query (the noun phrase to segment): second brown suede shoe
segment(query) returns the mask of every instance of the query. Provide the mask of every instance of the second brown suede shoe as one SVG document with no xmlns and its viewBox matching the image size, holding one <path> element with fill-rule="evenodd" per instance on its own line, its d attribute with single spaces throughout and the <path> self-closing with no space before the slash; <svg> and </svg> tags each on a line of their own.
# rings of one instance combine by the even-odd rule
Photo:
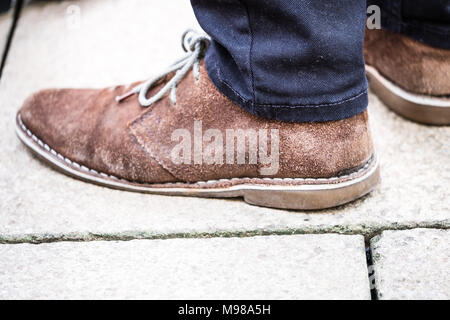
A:
<svg viewBox="0 0 450 320">
<path fill-rule="evenodd" d="M 296 209 L 321 209 L 340 205 L 358 198 L 370 192 L 379 181 L 379 171 L 368 125 L 367 111 L 347 119 L 321 123 L 290 123 L 260 118 L 244 110 L 219 92 L 209 78 L 204 65 L 200 61 L 208 45 L 208 38 L 193 36 L 186 43 L 188 55 L 160 76 L 144 83 L 100 89 L 65 89 L 40 91 L 29 98 L 17 114 L 17 134 L 26 145 L 43 159 L 65 173 L 93 183 L 126 190 L 171 195 L 214 197 L 243 197 L 247 203 L 277 208 Z"/>
<path fill-rule="evenodd" d="M 408 119 L 425 124 L 444 125 L 450 125 L 450 50 L 436 48 L 423 44 L 404 35 L 393 33 L 387 30 L 366 30 L 364 50 L 365 58 L 367 64 L 366 69 L 371 88 L 389 108 Z"/>
</svg>

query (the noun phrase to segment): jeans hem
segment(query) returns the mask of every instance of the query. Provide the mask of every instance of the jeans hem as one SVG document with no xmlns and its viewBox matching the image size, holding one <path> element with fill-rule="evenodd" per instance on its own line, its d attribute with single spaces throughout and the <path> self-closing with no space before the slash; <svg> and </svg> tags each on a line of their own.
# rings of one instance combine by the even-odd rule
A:
<svg viewBox="0 0 450 320">
<path fill-rule="evenodd" d="M 450 49 L 450 29 L 448 24 L 437 22 L 425 21 L 421 21 L 411 18 L 406 18 L 403 16 L 402 1 L 384 0 L 369 0 L 367 4 L 375 4 L 382 8 L 381 23 L 381 27 L 396 33 L 403 34 L 430 46 L 443 49 Z"/>
<path fill-rule="evenodd" d="M 288 122 L 323 122 L 340 120 L 354 116 L 364 111 L 368 105 L 368 89 L 366 88 L 357 94 L 342 100 L 335 102 L 315 104 L 293 105 L 262 104 L 256 103 L 250 99 L 246 99 L 229 84 L 219 77 L 216 70 L 210 70 L 207 63 L 206 67 L 209 77 L 215 86 L 222 94 L 241 107 L 251 113 L 264 118 Z"/>
<path fill-rule="evenodd" d="M 431 25 L 427 25 L 425 24 L 412 21 L 407 22 L 397 18 L 395 15 L 389 13 L 385 13 L 385 16 L 382 20 L 382 28 L 389 30 L 396 33 L 400 33 L 408 36 L 418 41 L 431 46 L 443 49 L 450 49 L 450 41 L 448 40 L 450 36 L 450 32 L 446 32 Z"/>
</svg>

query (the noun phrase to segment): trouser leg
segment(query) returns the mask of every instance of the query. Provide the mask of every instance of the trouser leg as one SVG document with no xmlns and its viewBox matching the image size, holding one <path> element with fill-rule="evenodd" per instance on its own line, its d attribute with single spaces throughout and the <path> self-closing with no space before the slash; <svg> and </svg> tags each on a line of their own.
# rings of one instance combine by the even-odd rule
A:
<svg viewBox="0 0 450 320">
<path fill-rule="evenodd" d="M 426 44 L 436 47 L 446 49 L 450 49 L 450 0 L 368 0 L 368 4 L 380 6 L 381 14 L 382 28 L 389 30 L 396 33 L 402 33 Z"/>
<path fill-rule="evenodd" d="M 263 117 L 293 122 L 319 122 L 347 118 L 362 112 L 367 106 L 367 86 L 365 74 L 363 54 L 363 45 L 366 5 L 365 1 L 356 0 L 191 0 L 195 13 L 200 24 L 213 40 L 206 57 L 206 64 L 209 76 L 220 91 L 230 99 L 250 112 Z"/>
</svg>

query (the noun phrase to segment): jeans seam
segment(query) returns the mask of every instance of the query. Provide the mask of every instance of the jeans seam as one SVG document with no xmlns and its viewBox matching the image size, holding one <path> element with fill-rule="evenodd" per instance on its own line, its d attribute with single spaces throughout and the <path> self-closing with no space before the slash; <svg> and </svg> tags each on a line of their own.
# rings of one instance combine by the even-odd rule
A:
<svg viewBox="0 0 450 320">
<path fill-rule="evenodd" d="M 306 108 L 304 107 L 314 108 L 332 106 L 338 105 L 355 100 L 363 95 L 367 92 L 367 88 L 362 90 L 362 91 L 351 97 L 340 100 L 336 102 L 329 103 L 315 104 L 293 105 L 266 104 L 261 104 L 250 102 L 252 106 L 252 111 L 256 107 L 261 106 L 261 107 L 284 108 L 292 108 L 290 109 L 299 108 Z M 231 85 L 224 80 L 218 75 L 218 80 L 223 84 L 229 88 L 244 104 L 249 100 L 244 99 Z"/>
<path fill-rule="evenodd" d="M 249 60 L 250 75 L 251 79 L 252 91 L 252 97 L 253 101 L 252 104 L 256 103 L 256 95 L 255 82 L 253 68 L 253 63 L 252 63 L 254 39 L 253 31 L 251 26 L 250 15 L 249 10 L 247 6 L 243 1 L 239 0 L 241 4 L 245 9 L 246 13 L 248 26 L 248 30 L 250 37 Z"/>
<path fill-rule="evenodd" d="M 217 76 L 219 81 L 230 89 L 244 104 L 250 101 L 247 100 L 238 92 L 226 81 L 222 79 L 221 75 L 217 72 Z"/>
<path fill-rule="evenodd" d="M 398 5 L 398 14 L 400 19 L 403 19 L 403 0 L 399 0 Z"/>
</svg>

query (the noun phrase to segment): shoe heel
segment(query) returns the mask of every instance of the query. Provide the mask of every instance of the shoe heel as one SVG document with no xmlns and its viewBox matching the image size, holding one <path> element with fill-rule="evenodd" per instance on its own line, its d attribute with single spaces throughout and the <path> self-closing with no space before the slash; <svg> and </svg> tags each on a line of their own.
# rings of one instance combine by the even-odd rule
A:
<svg viewBox="0 0 450 320">
<path fill-rule="evenodd" d="M 450 125 L 450 99 L 447 97 L 435 97 L 415 94 L 407 92 L 394 84 L 385 78 L 374 68 L 370 66 L 366 66 L 367 75 L 370 83 L 371 90 L 392 110 L 405 118 L 419 123 L 431 125 Z"/>
<path fill-rule="evenodd" d="M 264 189 L 256 187 L 244 191 L 244 199 L 248 204 L 273 208 L 285 209 L 308 210 L 317 210 L 335 207 L 355 200 L 367 194 L 373 190 L 380 181 L 380 170 L 378 165 L 372 168 L 362 177 L 342 183 L 334 184 L 307 185 L 297 186 L 276 186 Z"/>
</svg>

